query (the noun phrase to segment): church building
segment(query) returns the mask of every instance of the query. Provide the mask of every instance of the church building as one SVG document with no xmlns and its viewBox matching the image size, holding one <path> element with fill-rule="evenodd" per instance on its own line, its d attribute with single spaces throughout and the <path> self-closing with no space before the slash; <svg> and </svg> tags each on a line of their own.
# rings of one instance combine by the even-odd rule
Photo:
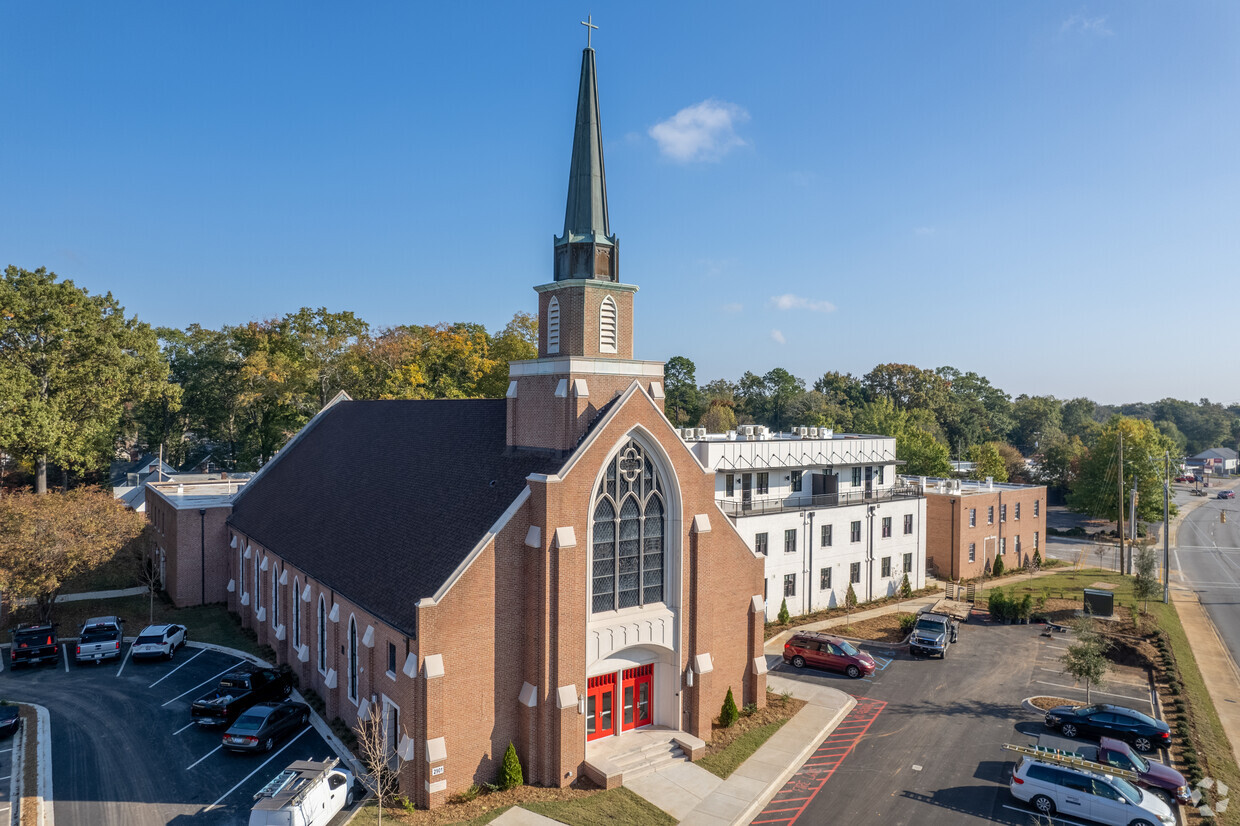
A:
<svg viewBox="0 0 1240 826">
<path fill-rule="evenodd" d="M 633 358 L 636 286 L 622 281 L 618 240 L 610 228 L 593 48 L 583 52 L 563 235 L 554 238 L 552 278 L 537 287 L 539 322 L 538 358 L 513 362 L 505 400 L 354 401 L 342 394 L 309 422 L 236 496 L 228 523 L 228 603 L 310 690 L 347 724 L 380 715 L 404 793 L 421 806 L 434 806 L 473 784 L 494 782 L 509 742 L 515 745 L 528 783 L 563 787 L 585 773 L 606 787 L 623 780 L 614 757 L 634 730 L 664 731 L 691 759 L 700 755 L 729 688 L 738 704 L 765 704 L 763 557 L 752 550 L 716 504 L 716 476 L 682 440 L 663 414 L 663 363 Z"/>
</svg>

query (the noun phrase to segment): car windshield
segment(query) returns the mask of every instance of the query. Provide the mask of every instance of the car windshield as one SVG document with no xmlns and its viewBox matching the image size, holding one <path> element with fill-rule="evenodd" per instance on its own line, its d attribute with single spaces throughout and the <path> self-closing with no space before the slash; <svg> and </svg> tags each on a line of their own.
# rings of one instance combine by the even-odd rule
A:
<svg viewBox="0 0 1240 826">
<path fill-rule="evenodd" d="M 919 619 L 916 624 L 915 628 L 918 630 L 927 630 L 937 632 L 941 632 L 944 626 L 943 621 L 927 619 Z"/>
<path fill-rule="evenodd" d="M 1098 711 L 1098 706 L 1086 706 L 1073 709 L 1073 713 L 1080 715 L 1089 715 Z"/>
<path fill-rule="evenodd" d="M 1113 777 L 1111 780 L 1113 787 L 1131 803 L 1135 805 L 1140 805 L 1142 798 L 1141 792 L 1129 782 L 1121 778 Z"/>
<path fill-rule="evenodd" d="M 154 644 L 160 644 L 163 640 L 161 635 L 145 635 L 139 637 L 135 643 L 139 645 Z"/>
<path fill-rule="evenodd" d="M 1149 763 L 1139 755 L 1135 753 L 1132 753 L 1126 756 L 1131 760 L 1134 767 L 1139 773 L 1147 773 L 1150 769 Z"/>
<path fill-rule="evenodd" d="M 248 714 L 240 716 L 233 725 L 234 729 L 249 731 L 254 731 L 260 729 L 265 720 L 265 716 Z"/>
<path fill-rule="evenodd" d="M 838 645 L 841 650 L 847 655 L 851 656 L 855 656 L 859 654 L 859 650 L 848 642 L 841 640 Z"/>
</svg>

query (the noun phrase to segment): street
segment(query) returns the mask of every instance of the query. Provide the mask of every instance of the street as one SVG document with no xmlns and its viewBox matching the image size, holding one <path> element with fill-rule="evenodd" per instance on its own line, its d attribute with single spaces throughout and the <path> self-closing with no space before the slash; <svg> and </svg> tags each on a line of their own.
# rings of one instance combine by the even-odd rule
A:
<svg viewBox="0 0 1240 826">
<path fill-rule="evenodd" d="M 1185 518 L 1178 531 L 1176 547 L 1172 551 L 1172 570 L 1177 581 L 1195 591 L 1234 661 L 1240 662 L 1240 504 L 1235 500 L 1209 499 Z M 1226 511 L 1227 523 L 1221 522 L 1221 515 Z"/>
</svg>

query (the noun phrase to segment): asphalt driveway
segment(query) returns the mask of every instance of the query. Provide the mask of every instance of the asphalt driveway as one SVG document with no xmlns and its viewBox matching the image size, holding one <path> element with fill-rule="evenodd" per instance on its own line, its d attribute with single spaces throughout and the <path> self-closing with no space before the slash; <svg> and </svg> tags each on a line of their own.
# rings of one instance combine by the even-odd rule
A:
<svg viewBox="0 0 1240 826">
<path fill-rule="evenodd" d="M 115 662 L 75 666 L 64 654 L 57 664 L 0 672 L 0 697 L 44 705 L 49 709 L 52 733 L 54 813 L 59 826 L 163 826 L 167 824 L 245 824 L 254 793 L 291 761 L 307 759 L 321 760 L 336 755 L 333 749 L 311 726 L 276 746 L 271 754 L 239 755 L 220 749 L 222 732 L 202 729 L 190 723 L 190 704 L 217 682 L 220 676 L 244 662 L 238 656 L 186 646 L 171 662 Z"/>
</svg>

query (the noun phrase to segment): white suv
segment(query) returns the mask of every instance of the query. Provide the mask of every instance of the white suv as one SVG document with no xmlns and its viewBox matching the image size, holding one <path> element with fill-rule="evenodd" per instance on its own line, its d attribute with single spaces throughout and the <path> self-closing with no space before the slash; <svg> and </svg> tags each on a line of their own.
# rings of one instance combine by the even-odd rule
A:
<svg viewBox="0 0 1240 826">
<path fill-rule="evenodd" d="M 131 647 L 131 655 L 136 659 L 142 657 L 162 657 L 170 659 L 175 653 L 177 648 L 185 644 L 186 628 L 180 625 L 152 625 L 143 629 Z"/>
<path fill-rule="evenodd" d="M 1176 820 L 1167 804 L 1152 793 L 1140 789 L 1122 778 L 1077 768 L 1052 764 L 1022 756 L 1017 762 L 1010 781 L 1010 789 L 1013 796 L 1032 805 L 1042 815 L 1050 816 L 1056 813 L 1083 818 L 1112 826 L 1172 826 Z"/>
</svg>

